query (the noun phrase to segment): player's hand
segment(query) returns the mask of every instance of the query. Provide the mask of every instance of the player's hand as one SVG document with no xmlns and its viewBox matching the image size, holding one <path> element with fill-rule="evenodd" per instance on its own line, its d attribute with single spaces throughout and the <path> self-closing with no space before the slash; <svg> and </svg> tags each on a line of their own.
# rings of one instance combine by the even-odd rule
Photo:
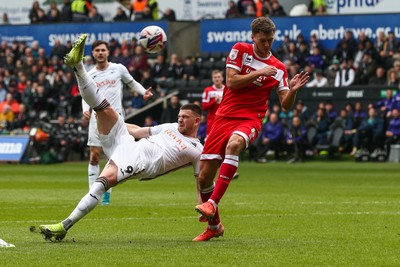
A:
<svg viewBox="0 0 400 267">
<path fill-rule="evenodd" d="M 296 91 L 303 87 L 309 80 L 310 76 L 308 72 L 301 71 L 301 72 L 295 75 L 291 80 L 289 86 L 290 86 L 290 90 L 295 91 Z"/>
<path fill-rule="evenodd" d="M 143 97 L 143 99 L 147 101 L 148 100 L 152 98 L 153 97 L 153 93 L 151 91 L 152 87 L 149 87 L 146 91 Z"/>
<path fill-rule="evenodd" d="M 277 68 L 272 66 L 267 66 L 261 69 L 262 75 L 269 76 L 275 76 L 277 73 Z"/>
</svg>

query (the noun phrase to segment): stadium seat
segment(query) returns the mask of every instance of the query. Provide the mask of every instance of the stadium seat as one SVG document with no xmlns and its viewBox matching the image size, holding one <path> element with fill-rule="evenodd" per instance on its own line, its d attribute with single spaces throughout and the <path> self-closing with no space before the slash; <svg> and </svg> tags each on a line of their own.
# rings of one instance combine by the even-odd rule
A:
<svg viewBox="0 0 400 267">
<path fill-rule="evenodd" d="M 334 155 L 339 149 L 341 141 L 342 138 L 344 133 L 344 129 L 341 127 L 337 127 L 339 128 L 334 129 L 329 138 L 329 144 L 325 145 L 317 145 L 316 148 L 319 151 L 328 151 L 328 157 L 329 159 L 333 159 Z"/>
<path fill-rule="evenodd" d="M 201 79 L 200 82 L 200 86 L 205 87 L 207 87 L 211 85 L 212 83 L 212 81 L 208 78 L 204 78 L 206 79 Z"/>
</svg>

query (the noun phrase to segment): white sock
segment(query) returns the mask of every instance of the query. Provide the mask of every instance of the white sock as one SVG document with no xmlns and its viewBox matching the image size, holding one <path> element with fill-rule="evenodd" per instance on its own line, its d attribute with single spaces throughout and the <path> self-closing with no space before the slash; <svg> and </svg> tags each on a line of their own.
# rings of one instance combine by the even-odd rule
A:
<svg viewBox="0 0 400 267">
<path fill-rule="evenodd" d="M 100 168 L 99 164 L 95 165 L 91 165 L 89 162 L 88 167 L 88 174 L 89 190 L 93 184 L 98 177 L 100 173 Z"/>
<path fill-rule="evenodd" d="M 91 187 L 88 194 L 85 195 L 80 201 L 76 207 L 68 217 L 65 221 L 68 221 L 69 225 L 67 228 L 69 228 L 70 227 L 81 219 L 97 206 L 98 203 L 102 195 L 104 194 L 105 190 L 103 183 L 99 182 L 95 182 Z"/>
<path fill-rule="evenodd" d="M 80 92 L 82 97 L 85 101 L 90 107 L 95 108 L 99 106 L 105 99 L 104 95 L 99 91 L 94 81 L 88 74 L 84 67 L 82 62 L 79 62 L 75 67 L 76 71 L 74 72 L 77 80 L 78 86 Z"/>
</svg>

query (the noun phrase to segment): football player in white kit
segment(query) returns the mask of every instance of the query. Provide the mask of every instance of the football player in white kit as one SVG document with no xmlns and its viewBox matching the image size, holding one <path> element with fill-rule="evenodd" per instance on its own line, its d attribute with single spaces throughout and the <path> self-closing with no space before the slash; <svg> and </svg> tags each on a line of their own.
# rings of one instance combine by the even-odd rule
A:
<svg viewBox="0 0 400 267">
<path fill-rule="evenodd" d="M 179 113 L 177 123 L 168 123 L 155 126 L 142 128 L 135 125 L 126 125 L 121 117 L 111 106 L 84 68 L 82 61 L 84 49 L 84 45 L 87 35 L 83 34 L 74 44 L 72 49 L 65 58 L 65 63 L 73 69 L 78 82 L 78 86 L 83 99 L 96 111 L 97 119 L 97 127 L 104 151 L 109 160 L 99 176 L 93 184 L 86 195 L 82 198 L 76 207 L 68 217 L 60 223 L 47 225 L 40 225 L 39 228 L 46 239 L 62 240 L 73 225 L 95 208 L 103 194 L 110 188 L 128 179 L 151 179 L 177 169 L 192 165 L 196 179 L 199 172 L 200 157 L 203 147 L 196 135 L 200 122 L 201 108 L 194 104 L 183 105 Z M 143 98 L 147 98 L 152 96 L 151 90 L 147 90 Z M 135 142 L 136 138 L 141 139 Z"/>
<path fill-rule="evenodd" d="M 96 64 L 88 73 L 96 83 L 97 87 L 117 113 L 124 118 L 125 112 L 122 104 L 123 92 L 123 85 L 125 84 L 131 91 L 135 91 L 142 95 L 144 95 L 146 91 L 140 83 L 136 82 L 124 65 L 110 62 L 108 60 L 110 52 L 107 41 L 98 40 L 92 43 L 92 56 L 94 57 Z M 84 124 L 89 119 L 89 127 L 88 140 L 87 144 L 90 148 L 90 153 L 88 167 L 88 175 L 89 189 L 100 174 L 100 156 L 102 152 L 102 146 L 98 135 L 97 126 L 97 121 L 95 113 L 86 102 L 82 99 L 83 120 Z M 109 205 L 110 202 L 111 188 L 102 196 L 101 203 L 103 205 Z"/>
</svg>

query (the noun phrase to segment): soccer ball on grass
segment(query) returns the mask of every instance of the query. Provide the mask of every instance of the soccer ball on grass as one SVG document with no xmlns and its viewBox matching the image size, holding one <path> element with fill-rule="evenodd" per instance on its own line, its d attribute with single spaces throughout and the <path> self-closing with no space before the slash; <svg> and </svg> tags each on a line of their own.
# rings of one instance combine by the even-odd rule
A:
<svg viewBox="0 0 400 267">
<path fill-rule="evenodd" d="M 163 29 L 158 26 L 152 25 L 153 26 L 148 26 L 143 29 L 140 33 L 138 43 L 144 48 L 146 52 L 151 53 L 157 53 L 161 51 L 165 46 L 167 41 L 167 37 Z"/>
</svg>

